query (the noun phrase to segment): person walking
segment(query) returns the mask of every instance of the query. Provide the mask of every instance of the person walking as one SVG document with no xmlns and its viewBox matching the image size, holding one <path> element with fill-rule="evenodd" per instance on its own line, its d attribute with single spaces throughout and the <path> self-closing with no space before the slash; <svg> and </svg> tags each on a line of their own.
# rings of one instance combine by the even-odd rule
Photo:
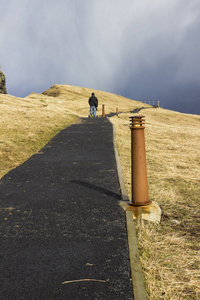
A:
<svg viewBox="0 0 200 300">
<path fill-rule="evenodd" d="M 94 93 L 92 93 L 91 96 L 88 101 L 90 106 L 90 117 L 96 117 L 96 112 L 98 105 L 98 100 Z"/>
</svg>

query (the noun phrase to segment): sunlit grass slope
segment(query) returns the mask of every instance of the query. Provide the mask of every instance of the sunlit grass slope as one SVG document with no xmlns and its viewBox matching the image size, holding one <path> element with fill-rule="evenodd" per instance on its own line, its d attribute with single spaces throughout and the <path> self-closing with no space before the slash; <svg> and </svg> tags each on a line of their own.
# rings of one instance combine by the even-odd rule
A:
<svg viewBox="0 0 200 300">
<path fill-rule="evenodd" d="M 156 109 L 144 104 L 110 93 L 66 85 L 55 85 L 41 95 L 33 93 L 25 98 L 18 98 L 7 95 L 0 95 L 0 177 L 23 162 L 40 149 L 57 133 L 62 129 L 75 122 L 80 122 L 79 117 L 87 117 L 89 113 L 88 98 L 94 91 L 99 100 L 99 110 L 97 114 L 101 115 L 101 106 L 105 104 L 107 114 L 115 112 L 117 106 L 121 113 L 117 116 L 112 117 L 112 121 L 115 125 L 118 150 L 127 190 L 130 197 L 130 134 L 129 121 L 130 111 L 143 107 L 139 113 L 146 117 L 146 127 L 145 131 L 149 192 L 151 200 L 158 202 L 162 210 L 161 224 L 157 225 L 145 221 L 140 223 L 136 222 L 141 260 L 144 272 L 149 299 L 155 300 L 160 299 L 199 299 L 200 258 L 199 247 L 200 242 L 199 233 L 200 229 L 199 223 L 200 167 L 200 116 L 183 114 L 160 108 Z"/>
<path fill-rule="evenodd" d="M 94 91 L 99 100 L 99 107 L 101 108 L 102 104 L 106 104 L 106 114 L 115 111 L 118 104 L 119 110 L 124 111 L 135 107 L 139 103 L 125 98 L 108 93 L 93 90 L 85 88 L 75 87 L 67 85 L 55 85 L 43 94 L 37 94 L 33 93 L 25 98 L 18 98 L 8 95 L 0 95 L 0 178 L 10 170 L 14 168 L 29 158 L 32 154 L 36 152 L 46 144 L 51 137 L 52 137 L 62 129 L 74 122 L 80 117 L 87 117 L 89 112 L 88 99 L 92 92 Z"/>
<path fill-rule="evenodd" d="M 145 136 L 149 189 L 150 199 L 159 203 L 162 210 L 162 216 L 161 223 L 157 225 L 143 221 L 136 224 L 138 235 L 140 253 L 140 257 L 145 275 L 147 288 L 150 299 L 154 300 L 159 299 L 200 299 L 200 208 L 200 116 L 183 114 L 159 108 L 159 109 L 148 108 L 140 111 L 146 118 L 146 123 Z M 130 197 L 131 189 L 131 176 L 130 171 L 131 167 L 130 156 L 130 130 L 128 124 L 128 118 L 131 114 L 126 113 L 112 119 L 116 126 L 117 144 L 127 190 Z"/>
</svg>

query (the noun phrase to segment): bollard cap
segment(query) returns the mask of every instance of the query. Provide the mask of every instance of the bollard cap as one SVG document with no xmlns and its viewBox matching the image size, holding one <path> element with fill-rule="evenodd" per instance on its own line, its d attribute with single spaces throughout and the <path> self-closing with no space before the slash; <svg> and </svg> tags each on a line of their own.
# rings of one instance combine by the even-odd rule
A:
<svg viewBox="0 0 200 300">
<path fill-rule="evenodd" d="M 130 118 L 130 125 L 131 127 L 129 128 L 134 129 L 143 129 L 145 128 L 144 124 L 145 126 L 145 116 L 139 115 L 135 115 L 128 118 Z"/>
</svg>

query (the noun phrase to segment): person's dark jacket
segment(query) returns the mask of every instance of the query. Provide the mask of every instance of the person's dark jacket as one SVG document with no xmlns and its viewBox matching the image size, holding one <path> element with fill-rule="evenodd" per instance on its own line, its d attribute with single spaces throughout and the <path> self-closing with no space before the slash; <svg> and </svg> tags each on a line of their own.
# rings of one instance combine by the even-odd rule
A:
<svg viewBox="0 0 200 300">
<path fill-rule="evenodd" d="M 95 106 L 97 109 L 98 105 L 98 99 L 93 95 L 89 98 L 89 102 L 88 100 L 90 106 Z"/>
</svg>

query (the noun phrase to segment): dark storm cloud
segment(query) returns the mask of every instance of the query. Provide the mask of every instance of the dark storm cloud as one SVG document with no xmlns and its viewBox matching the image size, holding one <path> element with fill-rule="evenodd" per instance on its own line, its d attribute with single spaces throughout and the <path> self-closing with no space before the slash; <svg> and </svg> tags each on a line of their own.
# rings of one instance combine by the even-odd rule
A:
<svg viewBox="0 0 200 300">
<path fill-rule="evenodd" d="M 199 36 L 200 28 L 200 2 L 196 0 L 176 0 L 172 1 L 166 0 L 69 0 L 9 0 L 0 5 L 2 12 L 0 22 L 0 63 L 7 78 L 7 87 L 8 93 L 18 96 L 25 96 L 32 92 L 42 92 L 55 83 L 77 85 L 117 93 L 137 100 L 159 99 L 162 107 L 184 111 L 200 113 L 197 107 L 200 100 L 200 66 L 199 62 L 200 42 Z"/>
</svg>

